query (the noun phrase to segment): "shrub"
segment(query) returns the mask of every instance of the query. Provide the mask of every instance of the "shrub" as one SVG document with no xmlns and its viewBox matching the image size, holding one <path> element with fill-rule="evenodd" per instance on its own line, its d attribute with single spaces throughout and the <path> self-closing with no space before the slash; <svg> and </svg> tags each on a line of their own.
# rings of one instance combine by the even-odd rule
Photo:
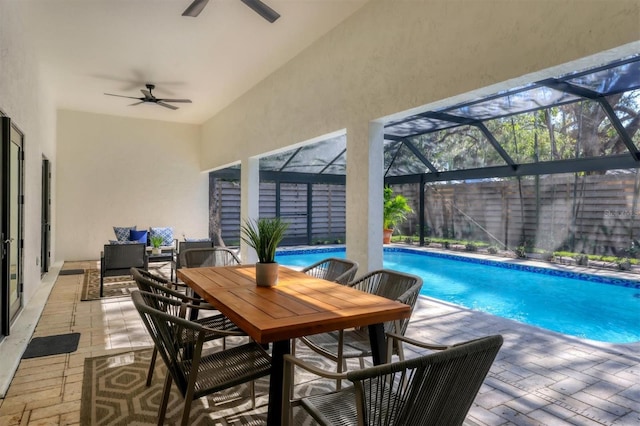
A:
<svg viewBox="0 0 640 426">
<path fill-rule="evenodd" d="M 497 247 L 492 245 L 487 248 L 487 250 L 490 254 L 494 254 L 494 255 L 498 253 L 498 249 Z"/>
<path fill-rule="evenodd" d="M 579 255 L 575 255 L 574 258 L 576 262 L 577 265 L 583 266 L 587 266 L 588 264 L 588 256 L 584 254 L 577 254 Z"/>
<path fill-rule="evenodd" d="M 517 247 L 516 246 L 515 253 L 518 258 L 526 258 L 526 249 L 524 245 L 521 245 Z"/>
<path fill-rule="evenodd" d="M 629 259 L 627 258 L 622 258 L 624 259 L 619 259 L 617 263 L 618 269 L 625 271 L 627 271 L 631 269 L 631 263 Z"/>
<path fill-rule="evenodd" d="M 478 250 L 478 246 L 473 242 L 467 242 L 465 246 L 466 251 L 472 252 L 476 252 Z"/>
</svg>

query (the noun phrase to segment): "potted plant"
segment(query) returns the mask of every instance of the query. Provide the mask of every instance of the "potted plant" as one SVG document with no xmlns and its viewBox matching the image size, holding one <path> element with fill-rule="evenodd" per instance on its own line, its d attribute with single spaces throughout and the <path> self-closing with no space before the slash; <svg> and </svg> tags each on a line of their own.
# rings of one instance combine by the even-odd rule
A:
<svg viewBox="0 0 640 426">
<path fill-rule="evenodd" d="M 390 242 L 394 227 L 402 222 L 406 219 L 407 214 L 413 211 L 408 204 L 406 199 L 404 196 L 400 195 L 393 196 L 393 190 L 389 187 L 384 187 L 384 194 L 383 219 L 383 243 L 388 244 Z"/>
<path fill-rule="evenodd" d="M 283 222 L 279 217 L 274 218 L 261 218 L 257 220 L 245 220 L 241 228 L 241 236 L 242 240 L 256 251 L 259 260 L 256 264 L 256 284 L 260 286 L 272 286 L 277 283 L 278 275 L 278 265 L 275 260 L 276 249 L 284 237 L 285 232 L 288 227 L 288 223 Z"/>
<path fill-rule="evenodd" d="M 161 246 L 163 241 L 163 237 L 158 235 L 155 235 L 149 238 L 152 246 L 152 254 L 156 255 L 161 254 Z"/>
</svg>

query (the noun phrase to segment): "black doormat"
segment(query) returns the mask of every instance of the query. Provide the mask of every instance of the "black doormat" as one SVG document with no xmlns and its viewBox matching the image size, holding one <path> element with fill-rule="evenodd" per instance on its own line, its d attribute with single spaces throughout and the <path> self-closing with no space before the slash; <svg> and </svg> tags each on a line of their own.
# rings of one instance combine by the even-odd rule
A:
<svg viewBox="0 0 640 426">
<path fill-rule="evenodd" d="M 75 275 L 84 274 L 84 269 L 68 269 L 66 270 L 61 270 L 59 273 L 59 275 Z"/>
<path fill-rule="evenodd" d="M 38 357 L 68 353 L 76 351 L 79 343 L 80 333 L 70 333 L 66 334 L 33 338 L 27 347 L 21 359 L 35 358 Z"/>
</svg>

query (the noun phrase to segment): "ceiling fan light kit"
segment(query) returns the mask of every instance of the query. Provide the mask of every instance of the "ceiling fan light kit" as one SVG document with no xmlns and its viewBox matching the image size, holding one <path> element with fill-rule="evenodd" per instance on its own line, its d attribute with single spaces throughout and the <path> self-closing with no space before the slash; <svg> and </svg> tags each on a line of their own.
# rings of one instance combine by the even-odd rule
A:
<svg viewBox="0 0 640 426">
<path fill-rule="evenodd" d="M 276 11 L 260 0 L 240 0 L 269 22 L 272 23 L 276 21 L 280 16 Z M 207 4 L 209 0 L 194 0 L 185 10 L 181 16 L 197 17 L 200 14 Z"/>
<path fill-rule="evenodd" d="M 155 89 L 155 85 L 150 83 L 146 83 L 146 89 L 140 89 L 144 97 L 136 97 L 105 93 L 105 95 L 112 96 L 127 98 L 132 99 L 136 99 L 140 101 L 129 105 L 131 106 L 138 105 L 144 103 L 153 103 L 172 110 L 176 110 L 179 108 L 168 103 L 189 103 L 193 102 L 189 99 L 175 99 L 157 98 L 152 94 L 152 90 Z"/>
</svg>

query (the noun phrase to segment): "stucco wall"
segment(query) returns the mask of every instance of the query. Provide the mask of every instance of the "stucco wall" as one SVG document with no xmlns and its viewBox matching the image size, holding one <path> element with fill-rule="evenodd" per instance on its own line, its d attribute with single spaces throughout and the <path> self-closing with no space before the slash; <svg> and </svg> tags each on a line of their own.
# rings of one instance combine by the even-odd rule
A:
<svg viewBox="0 0 640 426">
<path fill-rule="evenodd" d="M 570 0 L 563 1 L 513 0 L 482 1 L 372 0 L 352 16 L 203 125 L 202 169 L 210 169 L 343 129 L 347 129 L 347 235 L 348 251 L 355 245 L 356 260 L 365 264 L 369 254 L 366 237 L 378 239 L 377 231 L 368 234 L 366 230 L 379 221 L 376 204 L 365 196 L 381 187 L 380 176 L 369 180 L 366 162 L 370 149 L 381 149 L 367 138 L 366 126 L 371 121 L 410 110 L 414 112 L 477 97 L 569 70 L 612 60 L 617 55 L 636 53 L 638 49 L 627 45 L 640 39 L 640 3 L 636 1 Z M 627 44 L 621 51 L 567 65 L 573 61 Z M 358 230 L 359 240 L 349 239 L 350 230 Z"/>
<path fill-rule="evenodd" d="M 66 260 L 98 259 L 103 245 L 114 239 L 113 226 L 137 225 L 140 230 L 155 226 L 169 226 L 174 228 L 174 237 L 182 239 L 183 233 L 188 237 L 206 237 L 208 233 L 208 175 L 199 171 L 199 126 L 59 110 L 57 131 L 58 152 L 57 198 L 56 207 L 58 214 L 56 247 L 59 258 Z"/>
<path fill-rule="evenodd" d="M 55 109 L 47 92 L 36 60 L 26 41 L 27 29 L 23 27 L 21 20 L 16 18 L 15 2 L 0 2 L 0 108 L 24 134 L 24 150 L 25 154 L 24 171 L 24 186 L 25 192 L 24 215 L 24 288 L 23 299 L 26 305 L 41 284 L 40 270 L 41 225 L 41 171 L 43 155 L 53 162 L 55 161 Z M 53 251 L 52 261 L 56 258 Z"/>
</svg>

